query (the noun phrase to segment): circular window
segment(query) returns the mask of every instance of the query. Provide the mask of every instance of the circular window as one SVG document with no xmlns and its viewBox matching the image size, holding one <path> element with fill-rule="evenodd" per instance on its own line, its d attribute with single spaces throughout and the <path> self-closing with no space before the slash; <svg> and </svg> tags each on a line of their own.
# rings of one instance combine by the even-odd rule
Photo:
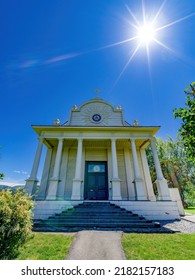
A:
<svg viewBox="0 0 195 280">
<path fill-rule="evenodd" d="M 92 120 L 95 122 L 100 122 L 102 118 L 101 119 L 101 115 L 97 114 L 95 114 L 92 116 Z"/>
</svg>

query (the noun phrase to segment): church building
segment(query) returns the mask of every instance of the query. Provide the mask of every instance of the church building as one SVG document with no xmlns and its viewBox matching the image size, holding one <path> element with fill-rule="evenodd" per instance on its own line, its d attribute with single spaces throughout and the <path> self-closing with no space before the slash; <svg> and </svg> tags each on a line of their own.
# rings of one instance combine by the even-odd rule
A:
<svg viewBox="0 0 195 280">
<path fill-rule="evenodd" d="M 106 202 L 110 202 L 115 205 L 152 220 L 165 220 L 180 219 L 180 215 L 184 214 L 178 190 L 169 188 L 166 180 L 163 175 L 161 168 L 155 143 L 155 135 L 160 128 L 157 126 L 141 126 L 136 120 L 132 125 L 125 121 L 123 111 L 121 106 L 114 107 L 109 103 L 99 98 L 94 98 L 84 103 L 77 107 L 76 105 L 72 107 L 68 121 L 63 124 L 57 119 L 53 125 L 33 125 L 32 127 L 38 136 L 38 145 L 30 177 L 26 181 L 26 188 L 29 194 L 35 196 L 35 218 L 47 219 L 50 216 L 88 201 L 93 203 Z M 145 150 L 148 145 L 151 145 L 157 178 L 156 182 L 157 194 L 154 192 Z M 47 148 L 42 175 L 40 182 L 38 182 L 37 174 L 42 154 L 43 145 Z"/>
</svg>

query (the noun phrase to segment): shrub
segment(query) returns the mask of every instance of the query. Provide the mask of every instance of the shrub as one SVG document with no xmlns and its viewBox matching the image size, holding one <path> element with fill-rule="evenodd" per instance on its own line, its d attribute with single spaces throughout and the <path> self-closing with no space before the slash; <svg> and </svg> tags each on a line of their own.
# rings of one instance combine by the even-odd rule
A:
<svg viewBox="0 0 195 280">
<path fill-rule="evenodd" d="M 29 196 L 22 190 L 17 190 L 13 192 L 9 190 L 2 190 L 0 193 L 0 259 L 13 259 L 17 256 L 19 247 L 25 243 L 32 235 L 32 212 L 33 204 Z"/>
</svg>

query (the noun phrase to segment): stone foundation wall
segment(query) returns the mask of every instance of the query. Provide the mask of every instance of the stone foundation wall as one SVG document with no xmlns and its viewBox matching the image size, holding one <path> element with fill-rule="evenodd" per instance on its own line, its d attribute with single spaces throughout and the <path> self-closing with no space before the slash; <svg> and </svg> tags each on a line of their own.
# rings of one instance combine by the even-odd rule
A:
<svg viewBox="0 0 195 280">
<path fill-rule="evenodd" d="M 173 220 L 177 219 L 180 220 L 179 210 L 178 209 L 177 202 L 173 201 L 119 201 L 107 201 L 113 204 L 120 206 L 120 207 L 133 212 L 146 218 L 152 220 Z M 60 213 L 65 210 L 72 208 L 77 205 L 84 202 L 83 201 L 36 201 L 35 204 L 34 215 L 34 219 L 46 219 L 50 216 L 56 213 Z M 96 201 L 92 201 L 90 202 L 96 203 Z"/>
<path fill-rule="evenodd" d="M 133 212 L 146 218 L 146 219 L 155 220 L 172 220 L 179 219 L 180 221 L 179 209 L 178 211 L 177 203 L 174 201 L 114 201 L 114 204 Z"/>
</svg>

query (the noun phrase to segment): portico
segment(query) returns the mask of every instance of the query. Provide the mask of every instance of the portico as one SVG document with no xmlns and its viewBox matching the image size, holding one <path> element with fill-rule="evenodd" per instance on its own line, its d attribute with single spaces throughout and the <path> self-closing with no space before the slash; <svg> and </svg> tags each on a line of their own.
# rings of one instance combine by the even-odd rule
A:
<svg viewBox="0 0 195 280">
<path fill-rule="evenodd" d="M 149 126 L 129 125 L 124 119 L 121 107 L 114 108 L 112 105 L 99 98 L 95 98 L 83 104 L 78 108 L 74 105 L 71 111 L 70 119 L 63 125 L 56 124 L 48 126 L 37 125 L 32 127 L 38 135 L 38 144 L 30 178 L 26 180 L 26 188 L 29 194 L 35 194 L 37 205 L 56 205 L 60 202 L 66 202 L 70 205 L 74 205 L 80 203 L 85 200 L 90 200 L 94 201 L 100 200 L 111 201 L 119 203 L 125 201 L 156 202 L 156 198 L 151 180 L 150 173 L 145 150 L 148 145 L 151 145 L 157 178 L 158 201 L 172 202 L 166 179 L 163 176 L 156 148 L 154 135 L 158 131 L 159 127 Z M 37 174 L 42 154 L 43 144 L 47 150 L 39 188 L 38 183 Z"/>
</svg>

